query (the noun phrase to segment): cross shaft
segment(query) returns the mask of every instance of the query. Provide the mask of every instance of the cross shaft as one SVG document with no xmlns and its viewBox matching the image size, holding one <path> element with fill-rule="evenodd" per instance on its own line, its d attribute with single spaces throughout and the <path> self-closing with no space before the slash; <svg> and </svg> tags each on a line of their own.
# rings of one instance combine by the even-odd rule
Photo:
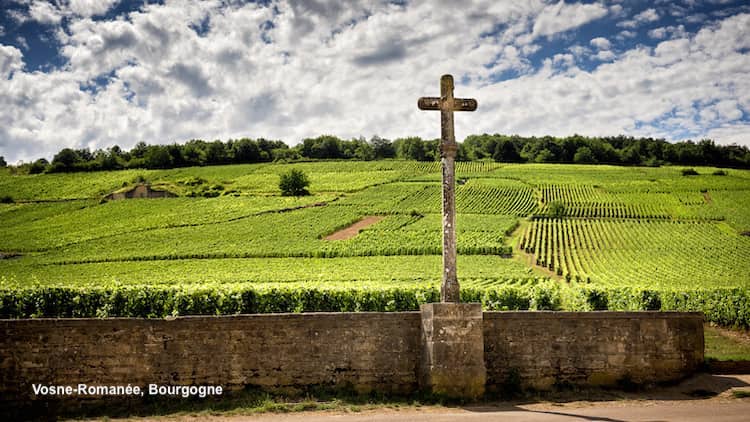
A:
<svg viewBox="0 0 750 422">
<path fill-rule="evenodd" d="M 455 206 L 455 161 L 457 150 L 457 145 L 455 140 L 453 111 L 474 111 L 477 107 L 477 101 L 473 99 L 466 99 L 454 98 L 453 92 L 454 88 L 453 76 L 444 74 L 441 78 L 441 97 L 423 97 L 418 100 L 418 108 L 422 110 L 439 110 L 441 114 L 441 138 L 440 149 L 442 173 L 442 180 L 443 268 L 441 295 L 441 302 L 460 303 L 460 289 L 456 272 L 456 257 L 457 253 L 455 223 L 456 219 Z"/>
</svg>

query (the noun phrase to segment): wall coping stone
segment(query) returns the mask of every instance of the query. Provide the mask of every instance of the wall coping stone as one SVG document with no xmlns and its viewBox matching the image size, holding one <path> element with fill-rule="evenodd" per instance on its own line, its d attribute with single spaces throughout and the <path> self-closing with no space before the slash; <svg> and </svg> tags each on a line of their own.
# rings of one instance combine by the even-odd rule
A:
<svg viewBox="0 0 750 422">
<path fill-rule="evenodd" d="M 523 319 L 631 319 L 635 318 L 642 319 L 671 319 L 696 318 L 703 319 L 705 315 L 701 312 L 661 311 L 585 311 L 581 312 L 561 311 L 484 311 L 484 319 L 514 318 Z"/>
<path fill-rule="evenodd" d="M 354 318 L 369 318 L 373 316 L 420 318 L 420 311 L 402 311 L 398 312 L 319 312 L 285 313 L 244 314 L 224 315 L 189 315 L 161 318 L 123 317 L 91 318 L 38 318 L 16 319 L 0 319 L 1 324 L 37 324 L 55 322 L 130 321 L 170 322 L 188 320 L 192 321 L 201 320 L 222 320 L 229 321 L 237 319 L 260 318 L 280 318 L 284 319 L 311 318 L 341 318 L 342 316 Z M 624 319 L 633 318 L 684 318 L 688 317 L 697 318 L 704 318 L 703 312 L 663 311 L 515 311 L 483 311 L 483 317 L 492 319 L 503 318 L 530 318 L 579 319 L 620 318 Z"/>
</svg>

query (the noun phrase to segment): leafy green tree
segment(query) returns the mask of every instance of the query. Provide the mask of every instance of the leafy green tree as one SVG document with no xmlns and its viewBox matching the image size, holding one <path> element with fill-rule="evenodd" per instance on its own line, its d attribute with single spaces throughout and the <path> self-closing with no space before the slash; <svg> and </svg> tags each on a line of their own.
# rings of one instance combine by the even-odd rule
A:
<svg viewBox="0 0 750 422">
<path fill-rule="evenodd" d="M 497 142 L 497 146 L 493 155 L 493 159 L 498 162 L 516 162 L 521 161 L 521 157 L 515 146 L 513 142 L 509 140 L 501 140 Z"/>
<path fill-rule="evenodd" d="M 396 155 L 396 151 L 393 146 L 390 140 L 375 135 L 371 138 L 370 143 L 373 149 L 376 159 L 390 158 L 394 158 Z"/>
<path fill-rule="evenodd" d="M 52 164 L 58 167 L 62 171 L 70 170 L 80 159 L 77 153 L 73 149 L 65 148 L 61 150 L 53 157 Z"/>
<path fill-rule="evenodd" d="M 234 157 L 233 162 L 238 163 L 252 163 L 260 161 L 260 150 L 258 147 L 257 143 L 247 138 L 242 138 L 234 143 L 232 146 L 233 156 Z"/>
<path fill-rule="evenodd" d="M 424 157 L 423 161 L 441 161 L 440 150 L 440 139 L 433 139 L 431 140 L 425 140 L 423 145 L 424 151 Z M 457 151 L 457 156 L 456 158 L 459 162 L 461 159 L 459 156 L 460 151 Z"/>
<path fill-rule="evenodd" d="M 283 196 L 304 196 L 310 194 L 307 188 L 310 184 L 310 182 L 307 176 L 303 171 L 296 169 L 291 169 L 290 171 L 281 175 L 280 178 L 279 187 Z"/>
<path fill-rule="evenodd" d="M 596 159 L 592 151 L 589 147 L 583 146 L 577 149 L 573 157 L 573 161 L 576 163 L 595 163 Z"/>
<path fill-rule="evenodd" d="M 188 163 L 183 154 L 183 147 L 175 143 L 165 146 L 167 151 L 171 157 L 171 163 L 172 163 L 171 167 L 184 167 L 188 165 Z"/>
<path fill-rule="evenodd" d="M 206 158 L 205 150 L 206 146 L 205 142 L 201 140 L 191 140 L 183 146 L 182 151 L 183 157 L 187 165 L 201 165 L 205 164 Z"/>
<path fill-rule="evenodd" d="M 148 150 L 148 146 L 145 142 L 141 141 L 139 141 L 131 150 L 130 152 L 133 157 L 138 158 L 144 158 Z"/>
<path fill-rule="evenodd" d="M 623 149 L 621 155 L 621 161 L 626 164 L 630 164 L 635 165 L 641 164 L 642 158 L 638 151 L 636 147 L 628 147 L 630 148 Z"/>
<path fill-rule="evenodd" d="M 553 162 L 555 159 L 554 155 L 550 150 L 545 148 L 540 151 L 539 152 L 535 157 L 534 161 L 538 163 L 540 163 Z"/>
<path fill-rule="evenodd" d="M 226 164 L 228 155 L 223 142 L 217 140 L 207 145 L 209 146 L 206 151 L 206 164 Z"/>
<path fill-rule="evenodd" d="M 366 142 L 362 141 L 356 141 L 357 146 L 354 151 L 354 158 L 359 160 L 368 161 L 375 159 L 375 154 L 374 149 L 371 145 Z"/>
<path fill-rule="evenodd" d="M 147 151 L 144 157 L 145 163 L 146 168 L 157 168 L 161 169 L 170 168 L 172 165 L 172 157 L 169 152 L 167 148 L 163 146 L 156 145 L 148 147 Z"/>
<path fill-rule="evenodd" d="M 48 161 L 44 158 L 40 158 L 32 163 L 29 169 L 29 174 L 38 174 L 42 173 L 46 170 L 49 165 Z"/>
<path fill-rule="evenodd" d="M 301 157 L 297 149 L 283 148 L 276 148 L 271 151 L 273 161 L 286 162 L 290 161 L 299 160 Z"/>
<path fill-rule="evenodd" d="M 323 135 L 316 138 L 308 138 L 303 140 L 302 144 L 301 155 L 308 158 L 327 159 L 343 158 L 342 150 L 342 141 L 337 137 L 329 135 Z"/>
<path fill-rule="evenodd" d="M 424 141 L 419 137 L 410 137 L 398 139 L 393 143 L 396 146 L 397 156 L 402 159 L 422 161 L 426 160 L 425 148 Z"/>
<path fill-rule="evenodd" d="M 5 160 L 4 156 L 0 156 L 0 167 L 4 168 L 5 167 L 7 166 L 7 162 Z"/>
</svg>

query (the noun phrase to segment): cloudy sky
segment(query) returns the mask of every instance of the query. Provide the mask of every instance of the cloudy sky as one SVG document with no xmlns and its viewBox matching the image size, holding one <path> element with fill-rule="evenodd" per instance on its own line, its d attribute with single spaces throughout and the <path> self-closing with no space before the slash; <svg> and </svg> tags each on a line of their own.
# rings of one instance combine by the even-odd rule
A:
<svg viewBox="0 0 750 422">
<path fill-rule="evenodd" d="M 711 138 L 720 143 L 750 144 L 750 6 L 746 1 L 700 0 L 613 1 L 576 3 L 569 1 L 331 1 L 317 0 L 245 1 L 0 0 L 0 153 L 9 163 L 51 156 L 63 147 L 97 149 L 116 145 L 130 149 L 136 142 L 165 143 L 245 137 L 279 139 L 294 145 L 304 138 L 328 133 L 344 138 L 378 135 L 389 138 L 414 135 L 430 138 L 439 137 L 439 114 L 417 110 L 417 97 L 438 95 L 440 74 L 452 73 L 456 82 L 456 96 L 477 98 L 479 110 L 456 115 L 457 139 L 481 132 L 529 135 L 627 135 L 661 137 L 670 140 Z"/>
</svg>

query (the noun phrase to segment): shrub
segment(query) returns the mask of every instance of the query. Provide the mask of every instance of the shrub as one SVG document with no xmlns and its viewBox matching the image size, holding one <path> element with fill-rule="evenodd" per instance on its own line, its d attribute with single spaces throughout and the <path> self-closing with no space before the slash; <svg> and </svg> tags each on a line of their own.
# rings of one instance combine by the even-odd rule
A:
<svg viewBox="0 0 750 422">
<path fill-rule="evenodd" d="M 279 187 L 283 196 L 304 196 L 310 194 L 307 188 L 310 184 L 308 177 L 303 171 L 296 169 L 291 169 L 290 171 L 281 175 L 280 178 Z"/>
<path fill-rule="evenodd" d="M 1 196 L 0 197 L 0 203 L 9 204 L 14 202 L 13 198 L 9 195 L 3 195 Z"/>
<path fill-rule="evenodd" d="M 565 208 L 564 204 L 560 201 L 552 201 L 549 205 L 548 212 L 548 216 L 555 218 L 563 217 L 565 214 Z"/>
<path fill-rule="evenodd" d="M 145 176 L 141 174 L 139 174 L 132 179 L 132 183 L 136 184 L 140 184 L 149 183 L 149 182 Z"/>
<path fill-rule="evenodd" d="M 194 176 L 189 178 L 178 181 L 178 183 L 188 186 L 196 186 L 201 185 L 207 183 L 207 180 L 200 177 L 199 177 Z"/>
<path fill-rule="evenodd" d="M 690 176 L 699 175 L 699 174 L 696 170 L 692 168 L 687 168 L 689 169 L 683 169 L 681 172 L 683 176 Z"/>
</svg>

